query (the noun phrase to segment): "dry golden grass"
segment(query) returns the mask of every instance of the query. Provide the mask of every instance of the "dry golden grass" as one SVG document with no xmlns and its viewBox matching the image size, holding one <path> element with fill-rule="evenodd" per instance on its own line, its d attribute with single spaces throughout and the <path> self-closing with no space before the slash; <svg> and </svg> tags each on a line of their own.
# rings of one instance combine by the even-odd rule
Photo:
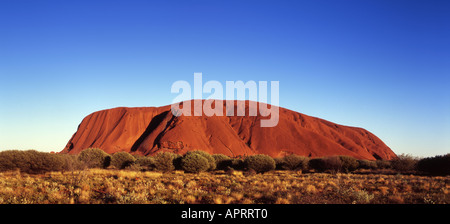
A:
<svg viewBox="0 0 450 224">
<path fill-rule="evenodd" d="M 263 174 L 245 174 L 240 171 L 230 174 L 224 172 L 200 173 L 196 174 L 174 171 L 170 173 L 96 169 L 70 172 L 51 172 L 40 175 L 31 175 L 18 172 L 8 172 L 0 173 L 0 203 L 34 203 L 62 203 L 66 204 L 79 203 L 121 203 L 182 204 L 186 203 L 241 204 L 268 203 L 284 204 L 313 203 L 449 203 L 448 195 L 450 184 L 450 177 L 436 177 L 405 175 L 360 174 L 347 174 L 303 173 L 292 171 L 274 171 Z"/>
</svg>

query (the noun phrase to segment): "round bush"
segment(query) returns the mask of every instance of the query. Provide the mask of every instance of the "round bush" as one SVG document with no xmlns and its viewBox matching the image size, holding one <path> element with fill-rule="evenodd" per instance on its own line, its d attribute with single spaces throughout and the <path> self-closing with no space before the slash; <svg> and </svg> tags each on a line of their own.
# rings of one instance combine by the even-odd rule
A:
<svg viewBox="0 0 450 224">
<path fill-rule="evenodd" d="M 160 152 L 154 157 L 155 163 L 155 167 L 157 170 L 164 171 L 164 172 L 171 171 L 175 169 L 175 167 L 174 163 L 176 159 L 180 157 L 180 155 L 170 152 Z"/>
<path fill-rule="evenodd" d="M 111 165 L 119 169 L 123 169 L 128 166 L 132 165 L 135 161 L 136 159 L 134 156 L 127 152 L 117 152 L 113 154 L 111 158 Z"/>
<path fill-rule="evenodd" d="M 195 150 L 193 151 L 189 151 L 185 154 L 200 154 L 198 155 L 202 156 L 207 159 L 209 166 L 207 170 L 211 171 L 216 169 L 216 162 L 213 156 L 208 153 L 204 151 L 199 150 Z"/>
<path fill-rule="evenodd" d="M 260 173 L 266 172 L 272 170 L 276 169 L 276 164 L 274 160 L 274 159 L 269 156 L 261 154 L 257 155 L 247 156 L 244 160 L 245 167 L 248 169 L 252 169 L 257 172 Z"/>
<path fill-rule="evenodd" d="M 181 160 L 181 166 L 184 171 L 193 173 L 197 173 L 201 171 L 207 171 L 210 167 L 209 161 L 204 157 L 201 155 L 197 153 L 187 153 Z"/>
<path fill-rule="evenodd" d="M 78 154 L 78 159 L 88 168 L 105 168 L 109 166 L 111 158 L 109 154 L 100 149 L 94 148 L 89 148 L 80 152 L 79 156 Z"/>
</svg>

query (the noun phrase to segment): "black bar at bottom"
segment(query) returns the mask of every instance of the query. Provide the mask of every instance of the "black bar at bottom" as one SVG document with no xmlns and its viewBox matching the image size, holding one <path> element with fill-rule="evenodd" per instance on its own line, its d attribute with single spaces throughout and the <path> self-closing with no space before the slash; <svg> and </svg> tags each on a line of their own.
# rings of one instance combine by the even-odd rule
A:
<svg viewBox="0 0 450 224">
<path fill-rule="evenodd" d="M 127 223 L 131 222 L 146 223 L 263 223 L 318 223 L 342 221 L 363 223 L 370 222 L 391 222 L 398 221 L 404 223 L 409 220 L 414 221 L 420 218 L 428 221 L 439 220 L 445 217 L 449 210 L 449 205 L 322 205 L 266 205 L 257 204 L 253 205 L 0 205 L 0 214 L 3 220 L 26 221 L 40 221 L 73 222 L 83 224 L 87 222 L 92 223 L 122 222 Z"/>
</svg>

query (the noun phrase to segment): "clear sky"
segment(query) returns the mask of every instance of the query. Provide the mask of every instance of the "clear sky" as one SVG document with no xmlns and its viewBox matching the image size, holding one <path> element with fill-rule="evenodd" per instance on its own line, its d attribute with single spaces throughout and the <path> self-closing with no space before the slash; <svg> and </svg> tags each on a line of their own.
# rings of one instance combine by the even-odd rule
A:
<svg viewBox="0 0 450 224">
<path fill-rule="evenodd" d="M 120 1 L 0 0 L 0 149 L 35 149 L 43 151 L 61 151 L 85 116 L 98 110 L 122 106 L 160 106 L 170 104 L 177 95 L 170 92 L 171 84 L 178 80 L 193 82 L 193 72 L 202 72 L 204 82 L 209 80 L 226 81 L 280 81 L 280 106 L 344 125 L 363 127 L 379 137 L 398 154 L 407 153 L 417 156 L 431 156 L 450 152 L 450 1 L 416 0 L 368 0 L 346 1 L 341 0 L 287 1 L 198 1 Z"/>
</svg>

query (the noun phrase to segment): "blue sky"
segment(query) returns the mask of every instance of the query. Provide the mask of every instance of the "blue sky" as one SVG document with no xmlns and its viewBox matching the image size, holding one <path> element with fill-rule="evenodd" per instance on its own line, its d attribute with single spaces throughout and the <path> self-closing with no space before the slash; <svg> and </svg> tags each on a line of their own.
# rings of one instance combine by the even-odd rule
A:
<svg viewBox="0 0 450 224">
<path fill-rule="evenodd" d="M 224 81 L 280 81 L 280 106 L 341 124 L 362 127 L 376 134 L 397 153 L 408 153 L 418 156 L 431 156 L 450 152 L 450 1 L 382 0 L 346 1 L 341 0 L 295 1 L 63 1 L 0 0 L 0 149 L 35 149 L 43 151 L 61 151 L 83 118 L 94 111 L 121 106 L 160 106 L 169 104 L 176 95 L 170 92 L 171 84 L 178 80 L 193 82 L 193 72 L 202 72 L 204 82 L 211 80 Z"/>
</svg>

